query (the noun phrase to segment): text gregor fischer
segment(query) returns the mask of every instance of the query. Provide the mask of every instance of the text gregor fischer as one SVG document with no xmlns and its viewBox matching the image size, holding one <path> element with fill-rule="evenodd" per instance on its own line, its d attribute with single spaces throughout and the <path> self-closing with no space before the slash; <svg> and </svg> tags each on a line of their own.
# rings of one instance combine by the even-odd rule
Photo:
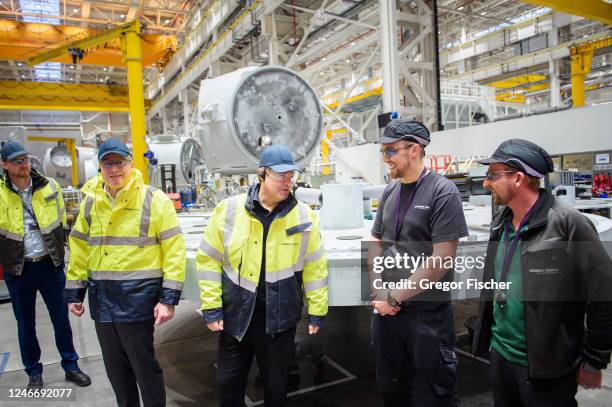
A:
<svg viewBox="0 0 612 407">
<path fill-rule="evenodd" d="M 394 282 L 383 281 L 382 279 L 376 279 L 372 281 L 373 288 L 377 290 L 393 290 L 398 289 L 400 290 L 422 288 L 420 289 L 426 290 L 435 289 L 444 291 L 468 289 L 503 290 L 509 289 L 512 282 L 497 282 L 492 279 L 488 281 L 479 281 L 475 278 L 470 278 L 465 281 L 431 281 L 428 279 L 422 279 L 418 281 L 413 281 L 408 279 L 404 279 Z"/>
</svg>

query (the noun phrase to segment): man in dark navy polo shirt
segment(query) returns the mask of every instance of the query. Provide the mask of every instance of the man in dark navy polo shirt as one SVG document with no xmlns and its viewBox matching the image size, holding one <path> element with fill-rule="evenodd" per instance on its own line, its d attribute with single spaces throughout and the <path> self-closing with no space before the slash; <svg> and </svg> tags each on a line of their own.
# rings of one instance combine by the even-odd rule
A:
<svg viewBox="0 0 612 407">
<path fill-rule="evenodd" d="M 378 253 L 384 257 L 408 256 L 422 259 L 420 267 L 410 270 L 385 270 L 385 280 L 409 280 L 414 285 L 410 289 L 376 290 L 372 323 L 372 335 L 376 358 L 376 376 L 382 392 L 385 406 L 423 405 L 428 406 L 453 406 L 457 404 L 455 394 L 457 360 L 454 351 L 455 336 L 453 314 L 448 291 L 422 289 L 421 282 L 453 281 L 452 262 L 430 261 L 426 259 L 454 258 L 459 239 L 468 235 L 459 192 L 453 182 L 424 167 L 424 149 L 430 140 L 430 133 L 423 124 L 414 120 L 398 119 L 388 124 L 380 141 L 382 156 L 393 182 L 388 185 L 381 198 L 372 233 Z"/>
</svg>

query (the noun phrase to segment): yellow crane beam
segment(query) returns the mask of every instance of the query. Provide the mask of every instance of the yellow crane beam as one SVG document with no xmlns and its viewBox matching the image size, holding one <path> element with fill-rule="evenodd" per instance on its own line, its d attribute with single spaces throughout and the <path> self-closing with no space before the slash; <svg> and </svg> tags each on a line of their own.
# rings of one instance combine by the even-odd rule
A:
<svg viewBox="0 0 612 407">
<path fill-rule="evenodd" d="M 573 107 L 585 106 L 585 79 L 591 69 L 591 65 L 594 53 L 596 49 L 604 48 L 612 46 L 612 37 L 608 37 L 598 40 L 579 44 L 570 48 L 571 70 L 572 95 Z"/>
<path fill-rule="evenodd" d="M 128 96 L 130 112 L 132 139 L 135 167 L 142 172 L 145 183 L 148 183 L 148 166 L 144 155 L 147 149 L 145 140 L 146 130 L 146 124 L 144 110 L 144 98 L 142 78 L 142 50 L 140 38 L 140 21 L 135 21 L 107 30 L 99 31 L 95 35 L 72 42 L 44 52 L 28 59 L 28 65 L 34 65 L 39 64 L 69 53 L 69 49 L 90 49 L 119 38 L 124 61 L 128 71 Z"/>
<path fill-rule="evenodd" d="M 554 10 L 587 18 L 592 20 L 599 21 L 608 25 L 612 25 L 612 5 L 603 0 L 522 0 L 523 2 L 545 7 L 548 7 Z"/>
<path fill-rule="evenodd" d="M 0 81 L 0 109 L 23 110 L 62 110 L 95 111 L 129 112 L 129 102 L 126 91 L 124 95 L 116 95 L 108 85 L 70 84 L 35 82 Z"/>
<path fill-rule="evenodd" d="M 94 36 L 99 31 L 75 26 L 60 26 L 38 23 L 28 23 L 9 20 L 0 20 L 0 53 L 2 59 L 25 62 L 28 58 L 47 50 L 65 43 Z M 176 37 L 169 35 L 142 34 L 141 43 L 144 65 L 148 66 L 163 62 L 173 54 L 177 47 Z M 87 52 L 79 63 L 87 65 L 116 66 L 123 66 L 121 47 L 119 38 L 115 38 L 95 47 L 91 52 Z M 68 64 L 73 64 L 72 57 L 66 52 L 57 56 L 53 61 Z"/>
</svg>

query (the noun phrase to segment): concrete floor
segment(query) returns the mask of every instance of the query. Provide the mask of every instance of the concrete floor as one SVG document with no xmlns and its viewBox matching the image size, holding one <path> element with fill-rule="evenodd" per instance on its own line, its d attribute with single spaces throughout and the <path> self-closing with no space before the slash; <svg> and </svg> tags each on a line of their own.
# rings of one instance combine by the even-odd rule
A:
<svg viewBox="0 0 612 407">
<path fill-rule="evenodd" d="M 298 343 L 299 374 L 292 375 L 292 386 L 289 406 L 369 407 L 382 405 L 375 386 L 373 357 L 369 342 L 369 323 L 370 311 L 366 308 L 332 308 L 325 327 L 316 338 L 309 337 L 303 324 L 298 327 Z M 198 303 L 183 300 L 174 319 L 156 330 L 156 353 L 165 373 L 168 406 L 217 406 L 214 385 L 217 335 L 208 332 L 196 311 Z M 99 347 L 92 322 L 86 313 L 82 318 L 71 317 L 76 347 L 81 359 L 79 363 L 82 369 L 92 377 L 92 386 L 76 389 L 76 402 L 44 402 L 44 405 L 115 406 L 114 395 L 105 373 Z M 6 395 L 8 387 L 24 387 L 28 378 L 22 370 L 17 341 L 16 327 L 10 303 L 0 304 L 0 372 L 5 362 L 4 372 L 0 377 L 0 405 L 40 406 L 41 402 L 8 402 Z M 488 382 L 488 369 L 486 364 L 459 353 L 458 391 L 462 406 L 492 406 L 492 399 Z M 44 382 L 47 387 L 66 386 L 53 340 L 51 325 L 43 302 L 39 298 L 37 319 L 38 335 L 43 354 Z M 605 389 L 598 391 L 579 391 L 579 406 L 596 407 L 610 407 L 612 398 L 612 369 L 605 373 Z M 474 312 L 476 303 L 461 303 L 456 306 L 456 323 L 459 336 L 465 343 L 465 330 L 462 326 L 466 316 Z M 255 382 L 253 369 L 247 394 L 250 406 L 260 405 L 261 392 Z M 322 347 L 330 360 L 320 366 L 311 361 L 312 357 Z"/>
</svg>

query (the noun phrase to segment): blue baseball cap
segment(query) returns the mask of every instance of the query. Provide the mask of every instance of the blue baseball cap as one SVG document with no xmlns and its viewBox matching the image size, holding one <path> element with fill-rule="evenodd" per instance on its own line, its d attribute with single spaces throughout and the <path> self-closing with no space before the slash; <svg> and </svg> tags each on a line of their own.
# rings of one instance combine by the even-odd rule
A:
<svg viewBox="0 0 612 407">
<path fill-rule="evenodd" d="M 10 141 L 5 143 L 0 151 L 0 156 L 3 162 L 9 161 L 17 157 L 24 155 L 28 155 L 30 153 L 19 143 L 14 141 Z"/>
<path fill-rule="evenodd" d="M 105 141 L 100 145 L 98 153 L 98 159 L 100 162 L 103 158 L 105 156 L 112 153 L 121 155 L 123 157 L 131 157 L 131 153 L 127 146 L 122 142 L 116 139 L 111 138 Z"/>
<path fill-rule="evenodd" d="M 281 173 L 298 170 L 298 168 L 295 164 L 292 153 L 290 151 L 285 145 L 278 144 L 276 145 L 272 145 L 266 148 L 261 155 L 259 166 L 262 167 L 268 167 L 277 173 Z"/>
</svg>

